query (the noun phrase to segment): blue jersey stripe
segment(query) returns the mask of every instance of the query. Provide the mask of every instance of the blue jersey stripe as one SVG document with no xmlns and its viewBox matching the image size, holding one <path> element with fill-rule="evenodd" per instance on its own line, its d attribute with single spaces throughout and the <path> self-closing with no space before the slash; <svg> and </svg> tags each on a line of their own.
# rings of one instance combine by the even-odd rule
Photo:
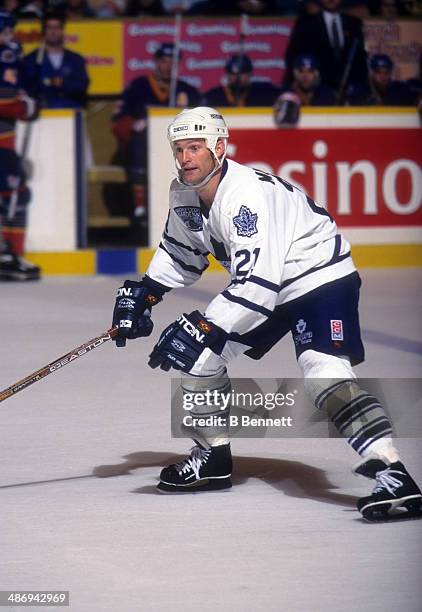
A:
<svg viewBox="0 0 422 612">
<path fill-rule="evenodd" d="M 263 287 L 276 293 L 280 293 L 280 286 L 267 280 L 257 276 L 251 275 L 252 276 L 242 279 L 236 280 L 231 284 L 236 285 L 242 285 L 247 282 L 251 282 L 258 285 Z"/>
<path fill-rule="evenodd" d="M 205 271 L 209 264 L 208 264 L 202 269 L 197 268 L 191 265 L 189 265 L 184 262 L 176 257 L 167 250 L 161 242 L 158 247 L 160 248 L 166 252 L 172 260 L 176 263 L 183 269 L 189 272 L 191 272 L 200 275 Z"/>
<path fill-rule="evenodd" d="M 244 298 L 232 295 L 226 290 L 222 292 L 223 296 L 230 301 L 238 304 L 250 310 L 257 312 L 264 315 L 264 316 L 269 317 L 272 313 L 272 311 L 262 306 L 255 304 Z"/>
<path fill-rule="evenodd" d="M 202 252 L 198 249 L 191 247 L 180 242 L 171 236 L 164 232 L 163 237 L 170 243 L 181 248 L 185 249 L 190 252 L 191 252 L 196 255 L 201 256 L 199 255 L 207 256 L 209 252 Z"/>
<path fill-rule="evenodd" d="M 342 255 L 340 255 L 335 258 L 334 257 L 328 263 L 318 267 L 312 269 L 307 271 L 296 277 L 287 280 L 281 285 L 280 290 L 281 290 L 295 282 L 300 279 L 308 275 L 313 273 L 340 262 L 347 258 L 351 255 L 350 251 Z"/>
</svg>

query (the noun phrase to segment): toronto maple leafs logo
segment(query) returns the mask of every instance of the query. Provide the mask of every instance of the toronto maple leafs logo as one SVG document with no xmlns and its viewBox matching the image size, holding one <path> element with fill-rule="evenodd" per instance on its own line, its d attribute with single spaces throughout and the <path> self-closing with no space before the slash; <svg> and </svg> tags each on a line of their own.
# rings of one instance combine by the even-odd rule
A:
<svg viewBox="0 0 422 612">
<path fill-rule="evenodd" d="M 188 229 L 195 232 L 203 230 L 201 212 L 199 207 L 189 206 L 179 206 L 174 209 L 177 215 L 181 218 L 185 225 Z"/>
<path fill-rule="evenodd" d="M 258 232 L 257 227 L 256 228 L 258 216 L 255 212 L 254 214 L 247 206 L 243 205 L 240 208 L 238 215 L 233 218 L 233 222 L 237 230 L 237 235 L 245 237 L 250 237 Z"/>
</svg>

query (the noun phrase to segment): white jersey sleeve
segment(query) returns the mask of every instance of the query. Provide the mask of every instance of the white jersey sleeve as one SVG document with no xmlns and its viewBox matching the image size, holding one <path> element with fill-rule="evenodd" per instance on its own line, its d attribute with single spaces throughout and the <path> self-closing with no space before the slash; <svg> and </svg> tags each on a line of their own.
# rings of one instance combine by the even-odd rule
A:
<svg viewBox="0 0 422 612">
<path fill-rule="evenodd" d="M 208 253 L 201 238 L 202 232 L 202 219 L 197 195 L 195 191 L 180 185 L 177 181 L 173 181 L 170 190 L 170 209 L 160 244 L 146 272 L 147 276 L 168 287 L 173 288 L 188 286 L 198 280 L 209 264 L 207 257 Z"/>
</svg>

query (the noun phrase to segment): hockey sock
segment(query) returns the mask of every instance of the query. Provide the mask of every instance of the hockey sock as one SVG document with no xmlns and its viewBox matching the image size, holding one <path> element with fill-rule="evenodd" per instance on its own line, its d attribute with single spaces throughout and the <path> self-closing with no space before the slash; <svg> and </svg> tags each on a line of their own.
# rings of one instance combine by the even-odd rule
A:
<svg viewBox="0 0 422 612">
<path fill-rule="evenodd" d="M 374 452 L 374 444 L 378 441 L 383 448 L 389 446 L 385 441 L 381 444 L 381 439 L 388 438 L 392 432 L 392 425 L 379 401 L 372 395 L 361 389 L 355 381 L 331 381 L 326 381 L 327 385 L 325 389 L 314 401 L 317 408 L 326 410 L 330 419 L 340 434 L 347 438 L 348 442 L 357 453 L 362 455 L 371 448 Z"/>
<path fill-rule="evenodd" d="M 368 457 L 370 455 L 376 455 L 387 459 L 389 463 L 394 463 L 398 461 L 401 461 L 400 456 L 396 448 L 394 447 L 392 438 L 387 436 L 373 442 L 361 453 L 364 458 Z"/>
<path fill-rule="evenodd" d="M 183 378 L 182 384 L 184 411 L 188 410 L 192 426 L 185 427 L 184 432 L 194 439 L 198 439 L 208 446 L 220 446 L 229 443 L 229 427 L 228 423 L 230 407 L 228 400 L 230 396 L 231 384 L 226 372 L 216 377 L 195 377 Z"/>
<path fill-rule="evenodd" d="M 2 234 L 5 241 L 10 251 L 16 255 L 24 255 L 25 229 L 16 227 L 3 226 Z"/>
</svg>

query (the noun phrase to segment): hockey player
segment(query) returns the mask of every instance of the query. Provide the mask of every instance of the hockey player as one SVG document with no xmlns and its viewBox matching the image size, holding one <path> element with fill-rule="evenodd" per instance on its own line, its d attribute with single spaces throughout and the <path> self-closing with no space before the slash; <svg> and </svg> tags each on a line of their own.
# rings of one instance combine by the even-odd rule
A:
<svg viewBox="0 0 422 612">
<path fill-rule="evenodd" d="M 223 85 L 209 90 L 204 94 L 204 103 L 214 107 L 225 106 L 235 106 L 239 107 L 248 106 L 272 106 L 280 91 L 270 82 L 255 82 L 251 80 L 253 71 L 253 63 L 248 55 L 242 55 L 233 55 L 227 62 L 225 68 L 227 82 Z"/>
<path fill-rule="evenodd" d="M 393 80 L 393 76 L 394 63 L 388 55 L 382 54 L 375 54 L 370 58 L 369 65 L 369 78 L 367 84 L 355 84 L 348 89 L 346 97 L 346 103 L 353 106 L 416 106 L 418 101 L 417 95 L 409 88 L 408 84 L 402 81 Z"/>
<path fill-rule="evenodd" d="M 126 169 L 128 181 L 132 189 L 133 199 L 133 221 L 143 226 L 147 223 L 146 174 L 147 161 L 146 156 L 147 127 L 146 123 L 147 111 L 147 106 L 168 106 L 170 102 L 170 89 L 175 49 L 173 43 L 163 43 L 154 53 L 155 69 L 151 74 L 134 79 L 123 92 L 112 119 L 112 130 L 119 143 L 119 148 L 117 159 L 122 158 Z M 200 99 L 199 92 L 185 81 L 178 79 L 176 85 L 176 106 L 184 107 L 197 105 Z"/>
<path fill-rule="evenodd" d="M 402 506 L 408 509 L 408 516 L 421 514 L 422 494 L 402 463 L 391 437 L 391 424 L 378 400 L 360 388 L 352 366 L 364 360 L 358 316 L 360 278 L 351 258 L 349 245 L 326 210 L 301 191 L 283 179 L 226 159 L 228 130 L 222 115 L 213 108 L 199 107 L 178 114 L 167 130 L 179 177 L 170 186 L 170 209 L 162 240 L 143 279 L 138 282 L 127 280 L 117 295 L 112 323 L 119 328 L 116 344 L 123 347 L 127 339 L 150 335 L 152 328 L 151 309 L 170 289 L 192 285 L 207 267 L 207 253 L 212 252 L 230 272 L 231 281 L 227 288 L 210 302 L 203 314 L 197 311 L 183 314 L 165 329 L 150 356 L 149 365 L 153 368 L 182 370 L 184 377 L 181 388 L 189 393 L 230 388 L 226 365 L 241 352 L 258 360 L 290 331 L 295 342 L 297 360 L 305 379 L 305 387 L 317 408 L 326 410 L 330 419 L 362 458 L 355 471 L 377 482 L 372 494 L 358 501 L 358 508 L 368 519 L 386 517 L 388 508 Z M 161 492 L 183 492 L 230 488 L 232 463 L 229 438 L 224 430 L 210 431 L 205 428 L 187 460 L 162 470 L 158 487 Z M 198 403 L 191 412 L 203 416 L 215 414 L 216 405 L 202 406 Z"/>
<path fill-rule="evenodd" d="M 19 46 L 13 44 L 13 30 L 16 20 L 6 13 L 0 13 L 0 280 L 37 280 L 40 276 L 40 269 L 23 259 L 27 209 L 30 199 L 30 194 L 21 160 L 15 150 L 15 128 L 16 120 L 32 121 L 37 117 L 37 106 L 35 101 L 27 96 L 20 87 L 19 78 L 20 53 Z"/>
<path fill-rule="evenodd" d="M 293 64 L 293 81 L 289 87 L 283 87 L 280 94 L 275 103 L 274 108 L 274 118 L 275 124 L 282 127 L 287 126 L 296 125 L 299 119 L 301 106 L 333 106 L 336 102 L 335 92 L 331 88 L 320 83 L 319 65 L 317 59 L 311 54 L 304 54 L 297 57 Z"/>
</svg>

